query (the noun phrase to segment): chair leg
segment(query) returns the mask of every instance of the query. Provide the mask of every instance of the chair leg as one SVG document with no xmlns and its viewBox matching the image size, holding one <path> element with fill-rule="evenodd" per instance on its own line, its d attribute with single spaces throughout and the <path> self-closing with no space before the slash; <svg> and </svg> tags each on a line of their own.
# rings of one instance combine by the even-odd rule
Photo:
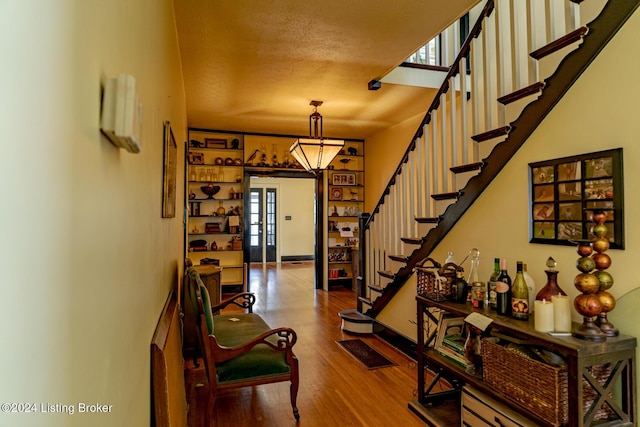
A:
<svg viewBox="0 0 640 427">
<path fill-rule="evenodd" d="M 298 360 L 293 356 L 291 365 L 291 383 L 290 390 L 291 404 L 293 409 L 293 413 L 296 420 L 299 420 L 300 418 L 299 412 L 297 406 L 297 396 L 299 385 L 299 381 Z"/>
<path fill-rule="evenodd" d="M 293 413 L 296 420 L 300 419 L 299 411 L 297 407 L 297 402 L 296 404 L 297 398 L 298 384 L 292 380 L 291 387 L 290 386 L 291 400 L 291 404 L 293 409 Z"/>
</svg>

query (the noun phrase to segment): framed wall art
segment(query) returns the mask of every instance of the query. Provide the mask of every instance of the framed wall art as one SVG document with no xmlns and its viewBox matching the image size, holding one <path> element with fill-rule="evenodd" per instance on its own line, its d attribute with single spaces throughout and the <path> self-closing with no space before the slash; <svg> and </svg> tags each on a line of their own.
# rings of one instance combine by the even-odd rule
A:
<svg viewBox="0 0 640 427">
<path fill-rule="evenodd" d="M 205 144 L 206 148 L 212 148 L 223 149 L 227 148 L 227 139 L 217 138 L 205 138 Z"/>
<path fill-rule="evenodd" d="M 590 230 L 593 224 L 590 218 L 593 211 L 603 211 L 606 215 L 607 236 L 612 248 L 624 249 L 623 210 L 623 169 L 622 148 L 538 162 L 529 164 L 530 182 L 530 242 L 535 243 L 561 244 L 574 246 L 576 240 L 595 239 Z"/>
<path fill-rule="evenodd" d="M 163 179 L 162 218 L 175 218 L 176 190 L 177 158 L 177 145 L 169 121 L 164 121 L 164 154 Z"/>
<path fill-rule="evenodd" d="M 330 189 L 329 200 L 334 201 L 342 201 L 343 199 L 343 188 L 341 187 L 333 187 Z"/>
<path fill-rule="evenodd" d="M 356 178 L 356 173 L 333 173 L 331 183 L 333 185 L 357 185 Z"/>
<path fill-rule="evenodd" d="M 201 152 L 194 152 L 190 151 L 188 155 L 189 157 L 188 162 L 189 160 L 189 164 L 199 165 L 200 164 L 204 164 L 204 154 Z"/>
</svg>

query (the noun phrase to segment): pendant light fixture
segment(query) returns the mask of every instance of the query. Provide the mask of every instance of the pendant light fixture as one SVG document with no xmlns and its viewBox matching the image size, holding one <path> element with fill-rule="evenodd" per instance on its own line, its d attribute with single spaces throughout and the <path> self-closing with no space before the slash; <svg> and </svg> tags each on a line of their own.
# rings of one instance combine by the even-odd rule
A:
<svg viewBox="0 0 640 427">
<path fill-rule="evenodd" d="M 314 107 L 313 113 L 309 116 L 309 138 L 299 138 L 291 145 L 290 152 L 293 156 L 307 171 L 314 172 L 320 170 L 326 169 L 327 167 L 344 146 L 344 140 L 332 140 L 323 138 L 322 133 L 322 115 L 316 110 L 324 101 L 311 101 L 310 105 Z"/>
</svg>

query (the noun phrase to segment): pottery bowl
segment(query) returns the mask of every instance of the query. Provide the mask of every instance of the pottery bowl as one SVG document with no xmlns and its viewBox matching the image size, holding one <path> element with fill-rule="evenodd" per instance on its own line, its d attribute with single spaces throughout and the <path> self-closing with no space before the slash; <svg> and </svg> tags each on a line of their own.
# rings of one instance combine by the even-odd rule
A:
<svg viewBox="0 0 640 427">
<path fill-rule="evenodd" d="M 207 195 L 211 198 L 212 197 L 220 191 L 220 186 L 211 184 L 206 185 L 200 187 L 203 193 Z"/>
</svg>

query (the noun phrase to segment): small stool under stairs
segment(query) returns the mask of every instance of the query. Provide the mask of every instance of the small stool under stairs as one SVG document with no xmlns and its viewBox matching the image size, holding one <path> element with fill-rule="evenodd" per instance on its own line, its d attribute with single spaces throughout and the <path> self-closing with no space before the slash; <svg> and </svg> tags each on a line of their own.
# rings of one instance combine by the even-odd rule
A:
<svg viewBox="0 0 640 427">
<path fill-rule="evenodd" d="M 342 331 L 353 334 L 369 334 L 373 333 L 373 327 L 374 319 L 357 311 L 357 309 L 347 309 L 339 312 L 339 315 L 342 320 L 341 327 Z"/>
</svg>

